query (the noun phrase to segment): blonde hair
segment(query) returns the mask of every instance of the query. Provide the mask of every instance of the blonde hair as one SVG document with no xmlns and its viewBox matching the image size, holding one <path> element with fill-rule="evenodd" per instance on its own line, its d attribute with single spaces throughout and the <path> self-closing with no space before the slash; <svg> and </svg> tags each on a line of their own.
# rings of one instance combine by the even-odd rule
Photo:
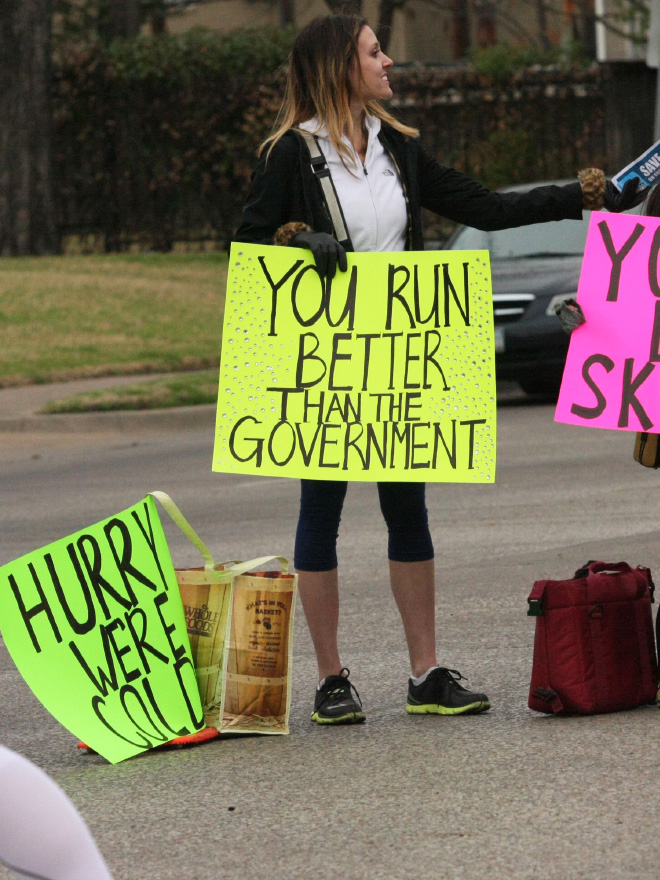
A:
<svg viewBox="0 0 660 880">
<path fill-rule="evenodd" d="M 327 130 L 329 139 L 344 163 L 348 161 L 354 162 L 354 158 L 341 137 L 346 131 L 352 138 L 354 126 L 350 110 L 351 93 L 350 78 L 353 63 L 360 65 L 358 46 L 359 33 L 367 23 L 366 19 L 352 15 L 334 15 L 314 19 L 297 35 L 289 59 L 285 95 L 271 134 L 259 147 L 259 156 L 267 149 L 267 157 L 275 145 L 288 130 L 316 116 Z M 418 137 L 418 130 L 404 125 L 389 113 L 376 101 L 368 101 L 364 103 L 364 112 L 376 117 L 408 137 Z"/>
</svg>

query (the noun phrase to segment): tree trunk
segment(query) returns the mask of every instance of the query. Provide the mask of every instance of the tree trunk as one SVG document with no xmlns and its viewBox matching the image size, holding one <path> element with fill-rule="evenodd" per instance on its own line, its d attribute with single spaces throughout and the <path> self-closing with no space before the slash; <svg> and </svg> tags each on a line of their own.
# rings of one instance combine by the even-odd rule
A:
<svg viewBox="0 0 660 880">
<path fill-rule="evenodd" d="M 493 0 L 479 0 L 475 3 L 476 11 L 476 41 L 479 48 L 485 48 L 494 45 L 497 41 L 497 33 L 495 5 Z"/>
<path fill-rule="evenodd" d="M 112 38 L 134 38 L 139 35 L 141 24 L 141 17 L 140 0 L 109 0 L 108 6 L 109 18 L 109 32 L 108 36 Z"/>
<path fill-rule="evenodd" d="M 167 32 L 167 20 L 165 4 L 162 0 L 156 0 L 151 4 L 150 19 L 151 31 L 154 36 L 161 36 Z"/>
<path fill-rule="evenodd" d="M 580 26 L 580 39 L 589 58 L 596 59 L 596 35 L 595 24 L 596 24 L 593 0 L 577 0 L 577 4 L 579 12 Z"/>
<path fill-rule="evenodd" d="M 0 9 L 0 255 L 38 255 L 58 252 L 58 244 L 51 181 L 51 117 L 50 96 L 51 82 L 50 49 L 52 13 L 52 0 L 1 0 Z"/>
<path fill-rule="evenodd" d="M 333 14 L 352 14 L 361 15 L 362 9 L 362 0 L 326 0 L 326 4 Z"/>
<path fill-rule="evenodd" d="M 470 46 L 470 33 L 468 4 L 467 0 L 451 0 L 452 20 L 452 56 L 453 60 L 460 60 L 464 58 Z"/>
<path fill-rule="evenodd" d="M 279 16 L 280 27 L 283 28 L 295 23 L 295 9 L 294 0 L 278 0 Z"/>
<path fill-rule="evenodd" d="M 550 41 L 548 35 L 548 30 L 546 9 L 546 5 L 547 0 L 536 0 L 537 20 L 540 44 L 543 49 L 546 50 L 550 49 Z"/>
<path fill-rule="evenodd" d="M 382 50 L 387 53 L 391 36 L 394 14 L 397 9 L 402 9 L 407 0 L 380 0 L 379 7 L 378 21 L 376 29 L 376 35 Z"/>
</svg>

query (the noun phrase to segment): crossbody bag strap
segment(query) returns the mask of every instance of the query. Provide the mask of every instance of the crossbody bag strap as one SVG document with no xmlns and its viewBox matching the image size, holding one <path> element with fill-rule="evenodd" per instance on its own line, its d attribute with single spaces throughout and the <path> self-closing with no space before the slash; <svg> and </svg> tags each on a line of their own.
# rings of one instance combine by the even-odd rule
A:
<svg viewBox="0 0 660 880">
<path fill-rule="evenodd" d="M 296 129 L 297 133 L 302 137 L 307 147 L 310 156 L 311 168 L 321 187 L 326 205 L 332 222 L 336 239 L 343 247 L 353 250 L 343 214 L 325 156 L 321 150 L 316 137 L 301 129 Z"/>
</svg>

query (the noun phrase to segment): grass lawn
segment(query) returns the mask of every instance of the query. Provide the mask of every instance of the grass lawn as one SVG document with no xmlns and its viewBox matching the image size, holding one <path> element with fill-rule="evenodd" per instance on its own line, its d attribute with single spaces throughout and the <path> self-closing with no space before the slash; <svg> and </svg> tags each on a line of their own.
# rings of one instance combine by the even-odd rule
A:
<svg viewBox="0 0 660 880">
<path fill-rule="evenodd" d="M 218 368 L 179 375 L 178 377 L 160 378 L 142 381 L 138 384 L 124 385 L 104 390 L 81 393 L 62 398 L 47 405 L 42 411 L 48 413 L 155 409 L 216 403 L 218 388 Z"/>
<path fill-rule="evenodd" d="M 199 369 L 218 365 L 226 278 L 226 254 L 215 253 L 188 254 L 132 254 L 0 259 L 0 386 L 57 381 L 96 376 Z"/>
</svg>

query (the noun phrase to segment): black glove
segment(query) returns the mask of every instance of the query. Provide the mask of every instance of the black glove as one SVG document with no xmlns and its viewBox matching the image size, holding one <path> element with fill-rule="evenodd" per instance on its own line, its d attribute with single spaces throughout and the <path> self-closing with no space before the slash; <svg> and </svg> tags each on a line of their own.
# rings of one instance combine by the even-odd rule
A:
<svg viewBox="0 0 660 880">
<path fill-rule="evenodd" d="M 608 211 L 616 213 L 628 210 L 633 207 L 641 203 L 646 197 L 648 190 L 644 187 L 640 193 L 637 192 L 638 182 L 635 178 L 626 182 L 622 191 L 619 191 L 609 178 L 605 183 L 604 202 L 604 206 Z"/>
<path fill-rule="evenodd" d="M 323 277 L 333 278 L 338 267 L 343 272 L 347 270 L 347 259 L 345 250 L 333 236 L 322 232 L 307 232 L 303 231 L 293 236 L 290 241 L 291 245 L 311 249 L 318 272 Z"/>
<path fill-rule="evenodd" d="M 580 306 L 573 298 L 562 301 L 555 308 L 555 312 L 559 319 L 565 332 L 570 335 L 578 327 L 585 323 L 586 319 Z"/>
</svg>

